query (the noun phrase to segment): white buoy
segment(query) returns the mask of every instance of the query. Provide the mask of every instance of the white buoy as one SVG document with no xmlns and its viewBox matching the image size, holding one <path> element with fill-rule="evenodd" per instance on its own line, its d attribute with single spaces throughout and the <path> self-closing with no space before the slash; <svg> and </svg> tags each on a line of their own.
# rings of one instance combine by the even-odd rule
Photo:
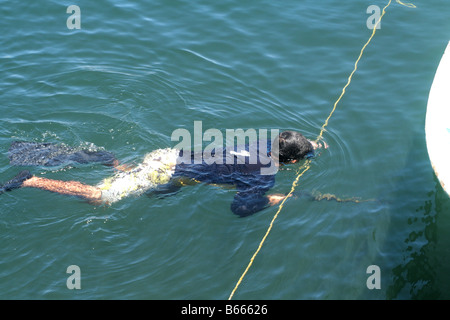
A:
<svg viewBox="0 0 450 320">
<path fill-rule="evenodd" d="M 449 42 L 438 67 L 430 90 L 427 107 L 425 126 L 426 142 L 431 165 L 443 189 L 450 195 L 450 42 Z"/>
</svg>

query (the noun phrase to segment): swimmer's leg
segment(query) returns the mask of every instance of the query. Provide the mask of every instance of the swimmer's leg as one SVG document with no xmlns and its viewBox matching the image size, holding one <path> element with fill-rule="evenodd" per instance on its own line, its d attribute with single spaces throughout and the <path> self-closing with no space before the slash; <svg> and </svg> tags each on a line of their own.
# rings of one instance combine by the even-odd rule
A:
<svg viewBox="0 0 450 320">
<path fill-rule="evenodd" d="M 67 165 L 75 163 L 81 164 L 94 163 L 101 163 L 109 166 L 113 165 L 116 160 L 114 155 L 109 152 L 100 150 L 96 151 L 91 151 L 85 148 L 83 149 L 73 148 L 62 144 L 42 143 L 19 141 L 13 141 L 8 151 L 8 156 L 11 164 L 21 166 L 56 166 Z"/>
<path fill-rule="evenodd" d="M 67 181 L 55 180 L 33 176 L 23 182 L 21 187 L 27 187 L 36 188 L 60 194 L 80 197 L 95 203 L 100 202 L 102 193 L 100 189 L 94 186 L 84 184 L 77 181 Z"/>
<path fill-rule="evenodd" d="M 23 184 L 23 182 L 32 177 L 31 173 L 27 170 L 23 170 L 25 171 L 22 171 L 12 179 L 0 186 L 0 194 L 7 191 L 11 191 L 15 189 L 21 188 Z"/>
</svg>

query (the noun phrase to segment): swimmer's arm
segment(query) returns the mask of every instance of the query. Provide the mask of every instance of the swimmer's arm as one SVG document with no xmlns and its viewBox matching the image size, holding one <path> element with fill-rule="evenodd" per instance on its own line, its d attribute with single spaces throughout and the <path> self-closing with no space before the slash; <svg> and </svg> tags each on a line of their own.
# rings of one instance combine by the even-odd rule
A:
<svg viewBox="0 0 450 320">
<path fill-rule="evenodd" d="M 231 210 L 236 214 L 242 217 L 248 216 L 269 207 L 276 205 L 286 198 L 286 195 L 278 194 L 264 195 L 264 193 L 258 192 L 246 191 L 241 192 L 237 192 L 231 205 Z"/>
<path fill-rule="evenodd" d="M 235 197 L 231 205 L 231 210 L 236 214 L 242 217 L 246 217 L 262 210 L 268 207 L 277 205 L 284 199 L 288 196 L 280 194 L 273 194 L 265 196 L 261 194 L 248 192 L 238 192 Z"/>
</svg>

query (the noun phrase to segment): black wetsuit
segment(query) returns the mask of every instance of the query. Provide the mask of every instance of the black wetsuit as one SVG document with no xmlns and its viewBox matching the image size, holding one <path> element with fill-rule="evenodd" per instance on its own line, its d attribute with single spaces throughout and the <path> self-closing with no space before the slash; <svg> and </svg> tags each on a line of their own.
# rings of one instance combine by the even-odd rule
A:
<svg viewBox="0 0 450 320">
<path fill-rule="evenodd" d="M 177 164 L 173 177 L 186 177 L 194 179 L 198 181 L 210 184 L 224 184 L 233 185 L 238 189 L 231 206 L 232 212 L 242 217 L 250 215 L 267 207 L 269 203 L 268 198 L 264 195 L 275 184 L 275 175 L 277 171 L 274 161 L 269 155 L 270 147 L 270 142 L 266 141 L 267 147 L 262 148 L 264 141 L 251 145 L 246 145 L 242 147 L 226 148 L 215 153 L 213 152 L 207 155 L 199 156 L 195 164 L 195 158 L 196 154 L 192 152 L 184 159 L 184 163 Z M 183 151 L 180 151 L 180 157 L 183 158 Z M 216 159 L 215 163 L 212 162 Z"/>
</svg>

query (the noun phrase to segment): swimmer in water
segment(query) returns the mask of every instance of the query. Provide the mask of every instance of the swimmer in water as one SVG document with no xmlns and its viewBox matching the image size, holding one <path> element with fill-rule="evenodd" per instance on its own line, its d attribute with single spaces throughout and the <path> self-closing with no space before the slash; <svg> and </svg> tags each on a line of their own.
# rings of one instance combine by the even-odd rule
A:
<svg viewBox="0 0 450 320">
<path fill-rule="evenodd" d="M 186 154 L 179 150 L 170 148 L 156 150 L 146 155 L 142 163 L 135 167 L 121 166 L 116 159 L 111 163 L 117 171 L 115 175 L 102 181 L 96 185 L 89 185 L 76 181 L 69 181 L 55 180 L 34 176 L 28 171 L 22 171 L 13 179 L 0 186 L 0 193 L 20 188 L 37 188 L 61 194 L 80 197 L 94 204 L 111 204 L 129 196 L 137 196 L 149 192 L 172 192 L 178 190 L 181 186 L 200 182 L 210 184 L 235 186 L 237 191 L 231 205 L 232 212 L 242 217 L 250 215 L 263 209 L 280 203 L 286 196 L 282 194 L 265 194 L 274 186 L 276 173 L 279 165 L 295 163 L 300 160 L 314 156 L 314 151 L 323 145 L 308 140 L 301 133 L 293 131 L 283 131 L 277 138 L 278 149 L 272 148 L 269 140 L 262 143 L 268 143 L 260 154 L 262 146 L 261 141 L 255 146 L 247 146 L 243 149 L 233 148 L 211 153 L 207 155 L 202 153 L 199 161 L 194 152 Z M 257 154 L 256 161 L 249 161 L 251 154 Z"/>
</svg>

